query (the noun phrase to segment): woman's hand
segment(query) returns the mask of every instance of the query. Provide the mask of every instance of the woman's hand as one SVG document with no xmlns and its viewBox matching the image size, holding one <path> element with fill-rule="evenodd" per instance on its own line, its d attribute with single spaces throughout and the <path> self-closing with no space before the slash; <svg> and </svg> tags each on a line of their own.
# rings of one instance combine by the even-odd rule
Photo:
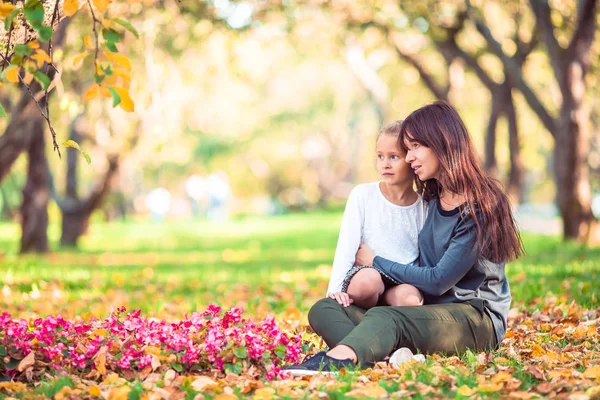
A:
<svg viewBox="0 0 600 400">
<path fill-rule="evenodd" d="M 376 256 L 374 252 L 365 244 L 361 243 L 358 250 L 356 254 L 356 260 L 354 265 L 359 266 L 372 266 L 373 260 Z"/>
<path fill-rule="evenodd" d="M 347 307 L 354 302 L 347 293 L 343 292 L 334 292 L 328 294 L 328 297 L 334 299 L 341 305 L 345 307 Z"/>
</svg>

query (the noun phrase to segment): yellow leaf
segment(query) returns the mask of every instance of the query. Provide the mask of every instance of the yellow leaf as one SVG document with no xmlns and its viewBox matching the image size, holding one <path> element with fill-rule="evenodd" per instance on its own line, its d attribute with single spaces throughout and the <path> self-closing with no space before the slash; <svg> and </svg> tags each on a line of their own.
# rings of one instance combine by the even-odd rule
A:
<svg viewBox="0 0 600 400">
<path fill-rule="evenodd" d="M 6 79 L 10 82 L 14 83 L 18 83 L 19 81 L 19 73 L 20 67 L 15 65 L 14 65 L 7 68 L 5 74 Z"/>
<path fill-rule="evenodd" d="M 129 393 L 131 389 L 129 386 L 119 386 L 121 387 L 116 387 L 111 390 L 108 395 L 108 399 L 106 400 L 127 400 Z"/>
<path fill-rule="evenodd" d="M 213 400 L 237 400 L 238 398 L 238 397 L 232 394 L 220 394 L 214 397 L 213 396 Z"/>
<path fill-rule="evenodd" d="M 459 389 L 458 387 L 457 394 L 458 394 L 462 396 L 468 397 L 473 395 L 478 392 L 476 388 L 471 388 L 466 385 L 462 385 Z"/>
<path fill-rule="evenodd" d="M 114 63 L 118 64 L 124 68 L 129 71 L 131 70 L 131 66 L 130 62 L 128 58 L 120 54 L 108 52 L 109 51 L 104 51 L 103 54 Z"/>
<path fill-rule="evenodd" d="M 38 69 L 43 67 L 44 63 L 48 63 L 52 62 L 48 54 L 42 49 L 37 49 L 35 53 L 29 57 L 32 59 L 37 63 Z"/>
<path fill-rule="evenodd" d="M 191 383 L 191 387 L 195 390 L 201 392 L 208 390 L 218 390 L 220 387 L 218 383 L 216 381 L 209 377 L 205 376 L 200 376 Z"/>
<path fill-rule="evenodd" d="M 14 5 L 5 3 L 1 3 L 3 4 L 0 4 L 0 17 L 5 18 L 9 17 L 9 16 L 15 7 Z"/>
<path fill-rule="evenodd" d="M 158 356 L 162 355 L 161 354 L 160 348 L 153 346 L 147 346 L 144 348 L 144 352 L 147 354 L 153 354 Z"/>
<path fill-rule="evenodd" d="M 32 49 L 36 49 L 40 47 L 39 41 L 35 40 L 28 43 L 28 47 Z"/>
<path fill-rule="evenodd" d="M 534 357 L 540 357 L 545 354 L 546 354 L 546 352 L 542 347 L 537 344 L 533 344 L 531 347 L 532 351 L 533 350 L 531 355 Z"/>
<path fill-rule="evenodd" d="M 96 335 L 100 337 L 105 337 L 107 335 L 107 331 L 104 329 L 97 329 L 92 332 L 92 335 Z"/>
<path fill-rule="evenodd" d="M 501 371 L 492 377 L 492 382 L 495 383 L 501 383 L 508 382 L 512 381 L 512 376 L 509 372 L 503 371 Z"/>
<path fill-rule="evenodd" d="M 98 96 L 99 90 L 99 86 L 96 84 L 94 84 L 84 93 L 83 98 L 83 102 L 86 103 L 92 100 Z"/>
<path fill-rule="evenodd" d="M 102 12 L 104 12 L 108 6 L 110 2 L 110 0 L 93 0 L 93 4 Z"/>
<path fill-rule="evenodd" d="M 69 17 L 70 17 L 76 13 L 79 7 L 79 3 L 78 0 L 64 0 L 63 9 L 65 15 Z"/>
<path fill-rule="evenodd" d="M 104 17 L 101 22 L 102 22 L 103 27 L 106 29 L 110 29 L 110 27 L 112 20 L 108 19 L 104 19 Z"/>
<path fill-rule="evenodd" d="M 256 400 L 271 400 L 275 393 L 275 389 L 271 388 L 261 388 L 256 390 L 253 398 Z"/>
<path fill-rule="evenodd" d="M 129 112 L 133 112 L 135 107 L 134 103 L 129 94 L 127 90 L 120 88 L 115 87 L 114 89 L 116 90 L 119 95 L 121 99 L 121 101 L 119 105 L 124 111 Z"/>
<path fill-rule="evenodd" d="M 98 351 L 94 357 L 94 363 L 97 370 L 102 376 L 106 375 L 106 356 L 107 354 L 108 348 L 105 344 Z"/>
<path fill-rule="evenodd" d="M 78 143 L 72 140 L 68 140 L 63 143 L 63 146 L 68 147 L 74 148 L 78 150 L 80 150 Z"/>
<path fill-rule="evenodd" d="M 95 47 L 92 43 L 90 35 L 85 35 L 83 39 L 84 43 L 87 48 L 91 50 L 91 49 L 95 49 Z"/>
<path fill-rule="evenodd" d="M 93 385 L 89 387 L 89 393 L 91 396 L 98 397 L 102 394 L 101 393 L 99 386 L 95 385 Z"/>
<path fill-rule="evenodd" d="M 89 55 L 89 53 L 88 51 L 84 51 L 84 52 L 76 56 L 73 61 L 73 66 L 76 66 L 84 59 Z"/>
<path fill-rule="evenodd" d="M 600 378 L 600 365 L 596 365 L 586 369 L 583 374 L 584 377 L 587 378 Z"/>
<path fill-rule="evenodd" d="M 99 92 L 103 97 L 107 97 L 108 98 L 113 96 L 111 94 L 107 87 L 103 86 L 100 86 L 99 88 Z"/>
<path fill-rule="evenodd" d="M 5 389 L 18 392 L 24 391 L 27 388 L 26 385 L 20 382 L 0 382 L 0 390 Z"/>
<path fill-rule="evenodd" d="M 34 78 L 33 74 L 32 74 L 28 71 L 26 71 L 24 76 L 23 81 L 26 85 L 30 85 L 32 81 Z"/>
<path fill-rule="evenodd" d="M 491 384 L 483 384 L 478 387 L 478 392 L 485 393 L 497 392 L 503 389 L 503 384 L 499 383 L 493 383 Z"/>
</svg>

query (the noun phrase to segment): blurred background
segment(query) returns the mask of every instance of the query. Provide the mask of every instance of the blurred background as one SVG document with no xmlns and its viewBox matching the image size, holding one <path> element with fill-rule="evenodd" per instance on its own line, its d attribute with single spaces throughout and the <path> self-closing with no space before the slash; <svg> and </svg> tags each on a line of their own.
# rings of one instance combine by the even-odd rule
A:
<svg viewBox="0 0 600 400">
<path fill-rule="evenodd" d="M 301 311 L 325 292 L 345 199 L 354 185 L 379 179 L 374 166 L 374 141 L 379 128 L 438 98 L 455 105 L 466 123 L 485 169 L 503 183 L 513 201 L 531 258 L 511 271 L 516 281 L 525 279 L 526 264 L 539 266 L 539 276 L 553 274 L 559 288 L 567 275 L 598 273 L 583 261 L 557 272 L 550 269 L 562 250 L 568 265 L 582 249 L 579 244 L 595 239 L 595 217 L 600 216 L 600 110 L 598 12 L 591 1 L 378 1 L 166 1 L 143 0 L 119 5 L 141 37 L 126 36 L 119 48 L 131 61 L 130 93 L 135 102 L 135 113 L 112 107 L 109 100 L 82 101 L 86 88 L 92 83 L 91 64 L 73 66 L 73 59 L 84 50 L 83 35 L 90 34 L 89 17 L 84 10 L 64 24 L 65 41 L 54 49 L 54 59 L 62 73 L 49 103 L 59 143 L 73 139 L 92 157 L 89 166 L 79 152 L 65 148 L 61 159 L 52 149 L 50 135 L 40 113 L 25 111 L 18 90 L 3 88 L 3 101 L 14 120 L 18 114 L 30 121 L 16 126 L 8 118 L 0 122 L 0 245 L 4 302 L 20 312 L 38 313 L 94 307 L 101 313 L 111 304 L 126 303 L 156 313 L 193 310 L 213 300 L 232 305 L 238 300 L 259 310 L 277 309 L 277 304 L 295 304 Z M 531 301 L 545 289 L 542 280 L 536 290 L 521 293 L 523 302 Z M 584 283 L 567 288 L 596 303 Z M 272 280 L 261 297 L 258 283 Z M 576 241 L 563 247 L 562 238 Z M 14 148 L 14 137 L 23 144 Z"/>
</svg>

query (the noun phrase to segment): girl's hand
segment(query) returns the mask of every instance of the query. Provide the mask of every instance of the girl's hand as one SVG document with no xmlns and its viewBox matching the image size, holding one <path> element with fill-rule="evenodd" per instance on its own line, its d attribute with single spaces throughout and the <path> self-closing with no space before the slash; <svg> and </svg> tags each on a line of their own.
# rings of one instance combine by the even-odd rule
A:
<svg viewBox="0 0 600 400">
<path fill-rule="evenodd" d="M 361 243 L 358 250 L 356 254 L 356 260 L 354 265 L 361 266 L 372 266 L 373 260 L 376 256 L 374 252 L 365 244 Z"/>
<path fill-rule="evenodd" d="M 347 293 L 343 292 L 334 292 L 328 294 L 328 297 L 334 299 L 341 305 L 345 307 L 347 307 L 354 302 Z"/>
</svg>

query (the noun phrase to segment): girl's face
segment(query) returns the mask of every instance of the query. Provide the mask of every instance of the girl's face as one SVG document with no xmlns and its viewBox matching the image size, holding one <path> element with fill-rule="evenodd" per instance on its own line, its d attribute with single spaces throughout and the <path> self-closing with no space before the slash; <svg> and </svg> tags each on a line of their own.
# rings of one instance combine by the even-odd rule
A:
<svg viewBox="0 0 600 400">
<path fill-rule="evenodd" d="M 408 149 L 405 159 L 406 163 L 411 164 L 409 165 L 422 182 L 431 179 L 439 179 L 440 165 L 439 161 L 432 149 L 417 142 L 410 139 L 410 137 L 406 137 L 405 145 Z"/>
<path fill-rule="evenodd" d="M 405 160 L 406 154 L 398 144 L 398 139 L 396 135 L 391 135 L 383 133 L 378 137 L 376 144 L 377 169 L 385 183 L 392 184 L 398 184 L 413 179 L 413 174 L 409 165 Z"/>
</svg>

